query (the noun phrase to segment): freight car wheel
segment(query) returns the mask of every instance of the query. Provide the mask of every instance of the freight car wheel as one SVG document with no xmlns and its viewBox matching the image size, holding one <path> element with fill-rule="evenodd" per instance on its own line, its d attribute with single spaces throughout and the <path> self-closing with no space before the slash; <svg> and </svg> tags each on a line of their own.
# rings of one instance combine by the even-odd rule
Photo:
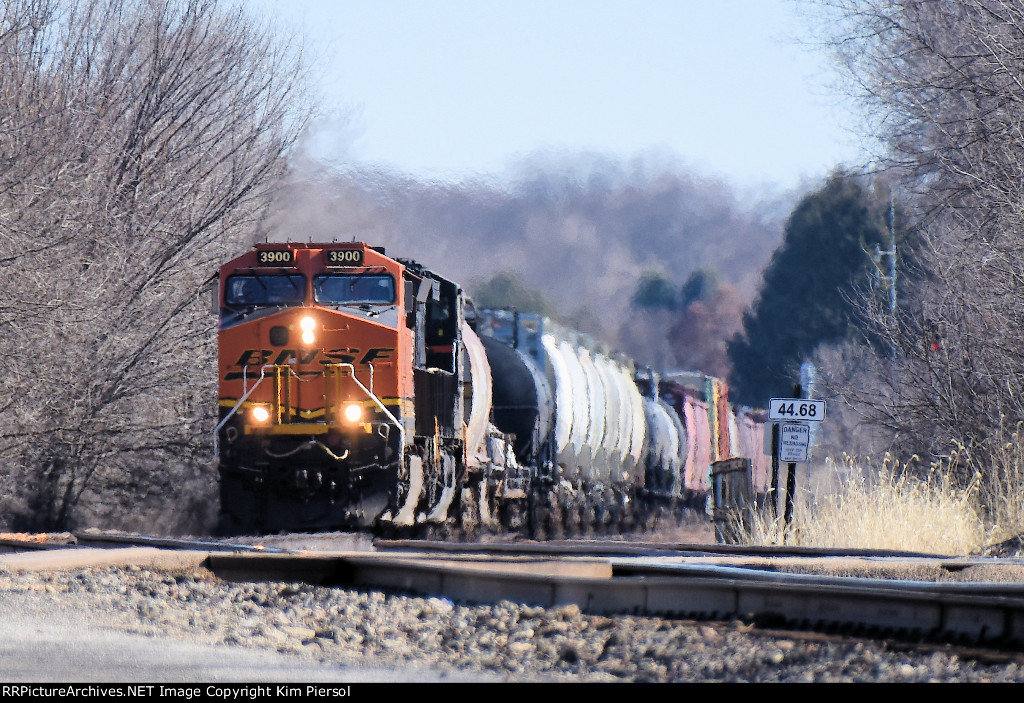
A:
<svg viewBox="0 0 1024 703">
<path fill-rule="evenodd" d="M 542 527 L 541 502 L 536 490 L 531 490 L 528 495 L 527 502 L 527 532 L 530 539 L 539 541 L 545 539 L 545 534 Z"/>
<path fill-rule="evenodd" d="M 591 494 L 590 490 L 585 490 L 580 492 L 578 499 L 578 510 L 581 536 L 585 536 L 594 535 L 596 528 L 596 522 Z"/>
<path fill-rule="evenodd" d="M 648 495 L 642 502 L 642 510 L 640 518 L 640 530 L 646 533 L 652 533 L 657 531 L 659 527 L 661 513 L 664 509 L 660 503 L 659 498 Z"/>
<path fill-rule="evenodd" d="M 408 527 L 414 524 L 415 518 L 415 509 L 421 495 L 424 480 L 423 461 L 418 455 L 408 453 L 405 457 L 403 468 L 398 477 L 396 489 L 396 513 L 390 522 L 397 527 Z"/>
<path fill-rule="evenodd" d="M 500 512 L 501 506 L 497 496 L 500 486 L 485 475 L 476 486 L 476 494 L 478 498 L 478 510 L 479 522 L 484 528 L 493 532 L 499 532 L 502 526 Z"/>
<path fill-rule="evenodd" d="M 467 538 L 471 538 L 477 535 L 481 526 L 480 513 L 480 506 L 478 497 L 479 485 L 479 481 L 474 481 L 472 485 L 463 487 L 461 494 L 459 516 L 460 514 L 460 524 L 463 534 Z"/>
<path fill-rule="evenodd" d="M 626 515 L 627 509 L 627 505 L 623 493 L 617 489 L 610 489 L 607 492 L 610 503 L 610 523 L 609 527 L 616 533 L 620 533 L 627 529 L 628 520 Z"/>
<path fill-rule="evenodd" d="M 593 521 L 591 515 L 591 511 L 589 493 L 589 486 L 582 484 L 577 487 L 572 506 L 573 510 L 573 519 L 576 525 L 576 531 L 577 535 L 583 537 L 593 532 Z"/>
<path fill-rule="evenodd" d="M 599 487 L 594 487 L 592 495 L 593 515 L 593 522 L 595 534 L 604 535 L 609 533 L 612 524 L 611 507 L 607 491 Z"/>
<path fill-rule="evenodd" d="M 528 507 L 526 503 L 523 499 L 516 499 L 503 502 L 500 508 L 500 526 L 507 532 L 519 533 L 528 527 L 526 523 L 526 517 L 528 513 Z"/>
<path fill-rule="evenodd" d="M 616 498 L 620 500 L 621 512 L 620 526 L 623 532 L 634 532 L 642 523 L 640 519 L 639 508 L 640 502 L 637 495 L 632 491 L 628 490 L 617 494 Z"/>
<path fill-rule="evenodd" d="M 595 534 L 597 531 L 597 519 L 594 514 L 594 499 L 590 489 L 580 495 L 580 524 L 582 532 L 586 536 Z"/>
<path fill-rule="evenodd" d="M 572 487 L 566 485 L 563 490 L 559 490 L 559 504 L 560 510 L 564 517 L 564 521 L 565 535 L 570 538 L 581 536 L 582 532 L 581 509 L 580 503 L 582 496 L 582 488 L 579 486 Z"/>
<path fill-rule="evenodd" d="M 455 457 L 445 451 L 441 456 L 440 467 L 432 462 L 428 462 L 426 469 L 424 498 L 426 502 L 424 510 L 426 522 L 443 523 L 447 521 L 451 509 L 456 497 L 461 491 L 461 482 L 457 474 L 457 465 Z"/>
<path fill-rule="evenodd" d="M 561 498 L 562 490 L 557 490 L 549 494 L 546 501 L 548 509 L 546 524 L 548 539 L 560 540 L 565 538 L 565 531 L 564 524 L 565 517 Z"/>
<path fill-rule="evenodd" d="M 529 521 L 531 538 L 536 540 L 561 539 L 564 535 L 561 511 L 558 504 L 557 489 L 553 487 L 547 487 L 547 490 L 541 489 L 531 491 L 530 497 Z"/>
</svg>

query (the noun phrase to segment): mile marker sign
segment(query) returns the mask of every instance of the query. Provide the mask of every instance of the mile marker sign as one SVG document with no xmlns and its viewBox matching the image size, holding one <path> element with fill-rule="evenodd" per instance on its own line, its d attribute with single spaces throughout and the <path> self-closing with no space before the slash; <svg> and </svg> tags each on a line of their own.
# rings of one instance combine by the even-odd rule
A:
<svg viewBox="0 0 1024 703">
<path fill-rule="evenodd" d="M 774 421 L 823 421 L 826 413 L 826 406 L 825 401 L 821 400 L 782 398 L 774 398 L 769 400 L 769 420 Z"/>
</svg>

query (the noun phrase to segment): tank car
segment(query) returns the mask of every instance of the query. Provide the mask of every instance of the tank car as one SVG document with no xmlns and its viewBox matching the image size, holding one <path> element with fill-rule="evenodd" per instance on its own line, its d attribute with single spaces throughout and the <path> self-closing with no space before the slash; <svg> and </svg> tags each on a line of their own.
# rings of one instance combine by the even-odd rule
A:
<svg viewBox="0 0 1024 703">
<path fill-rule="evenodd" d="M 542 316 L 503 309 L 482 309 L 475 312 L 474 326 L 488 354 L 493 374 L 492 422 L 498 431 L 510 437 L 518 464 L 531 467 L 528 514 L 534 531 L 556 536 L 564 530 L 580 531 L 636 518 L 635 499 L 646 477 L 640 462 L 648 432 L 643 400 L 633 377 L 633 362 L 604 348 L 586 336 L 563 327 Z"/>
</svg>

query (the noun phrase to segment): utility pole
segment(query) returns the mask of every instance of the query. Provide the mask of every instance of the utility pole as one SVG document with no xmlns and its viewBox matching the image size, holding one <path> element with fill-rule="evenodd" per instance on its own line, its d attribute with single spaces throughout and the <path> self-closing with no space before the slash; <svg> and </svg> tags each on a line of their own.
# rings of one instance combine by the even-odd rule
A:
<svg viewBox="0 0 1024 703">
<path fill-rule="evenodd" d="M 886 252 L 889 256 L 889 293 L 890 313 L 894 329 L 896 325 L 896 307 L 897 299 L 896 276 L 896 246 L 894 220 L 895 216 L 894 207 L 894 196 L 890 194 L 889 226 L 890 240 L 890 247 L 888 252 Z M 894 341 L 890 349 L 891 357 L 894 362 L 896 358 L 896 349 Z"/>
<path fill-rule="evenodd" d="M 894 222 L 894 196 L 890 195 L 890 216 L 889 220 L 890 244 L 890 249 L 887 253 L 890 258 L 889 278 L 890 288 L 889 292 L 890 306 L 890 312 L 895 318 L 897 300 L 896 285 L 896 246 Z"/>
<path fill-rule="evenodd" d="M 875 266 L 874 276 L 876 281 L 883 279 L 887 282 L 888 293 L 889 311 L 894 325 L 896 321 L 897 295 L 896 270 L 896 256 L 897 252 L 895 230 L 895 215 L 894 196 L 890 195 L 889 220 L 889 249 L 883 252 L 877 243 L 874 248 L 873 262 Z M 887 275 L 882 275 L 883 268 L 882 261 L 883 256 L 888 257 L 888 270 Z M 890 348 L 891 357 L 895 360 L 896 354 L 895 343 Z"/>
</svg>

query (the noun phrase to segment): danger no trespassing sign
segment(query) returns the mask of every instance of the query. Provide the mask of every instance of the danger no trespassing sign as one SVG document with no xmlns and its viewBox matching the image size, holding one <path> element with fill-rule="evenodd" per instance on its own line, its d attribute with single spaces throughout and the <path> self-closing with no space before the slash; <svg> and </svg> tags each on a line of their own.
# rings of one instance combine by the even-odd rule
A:
<svg viewBox="0 0 1024 703">
<path fill-rule="evenodd" d="M 779 460 L 788 463 L 806 462 L 808 458 L 808 453 L 810 442 L 810 426 L 802 422 L 786 422 L 780 424 L 779 445 Z"/>
</svg>

